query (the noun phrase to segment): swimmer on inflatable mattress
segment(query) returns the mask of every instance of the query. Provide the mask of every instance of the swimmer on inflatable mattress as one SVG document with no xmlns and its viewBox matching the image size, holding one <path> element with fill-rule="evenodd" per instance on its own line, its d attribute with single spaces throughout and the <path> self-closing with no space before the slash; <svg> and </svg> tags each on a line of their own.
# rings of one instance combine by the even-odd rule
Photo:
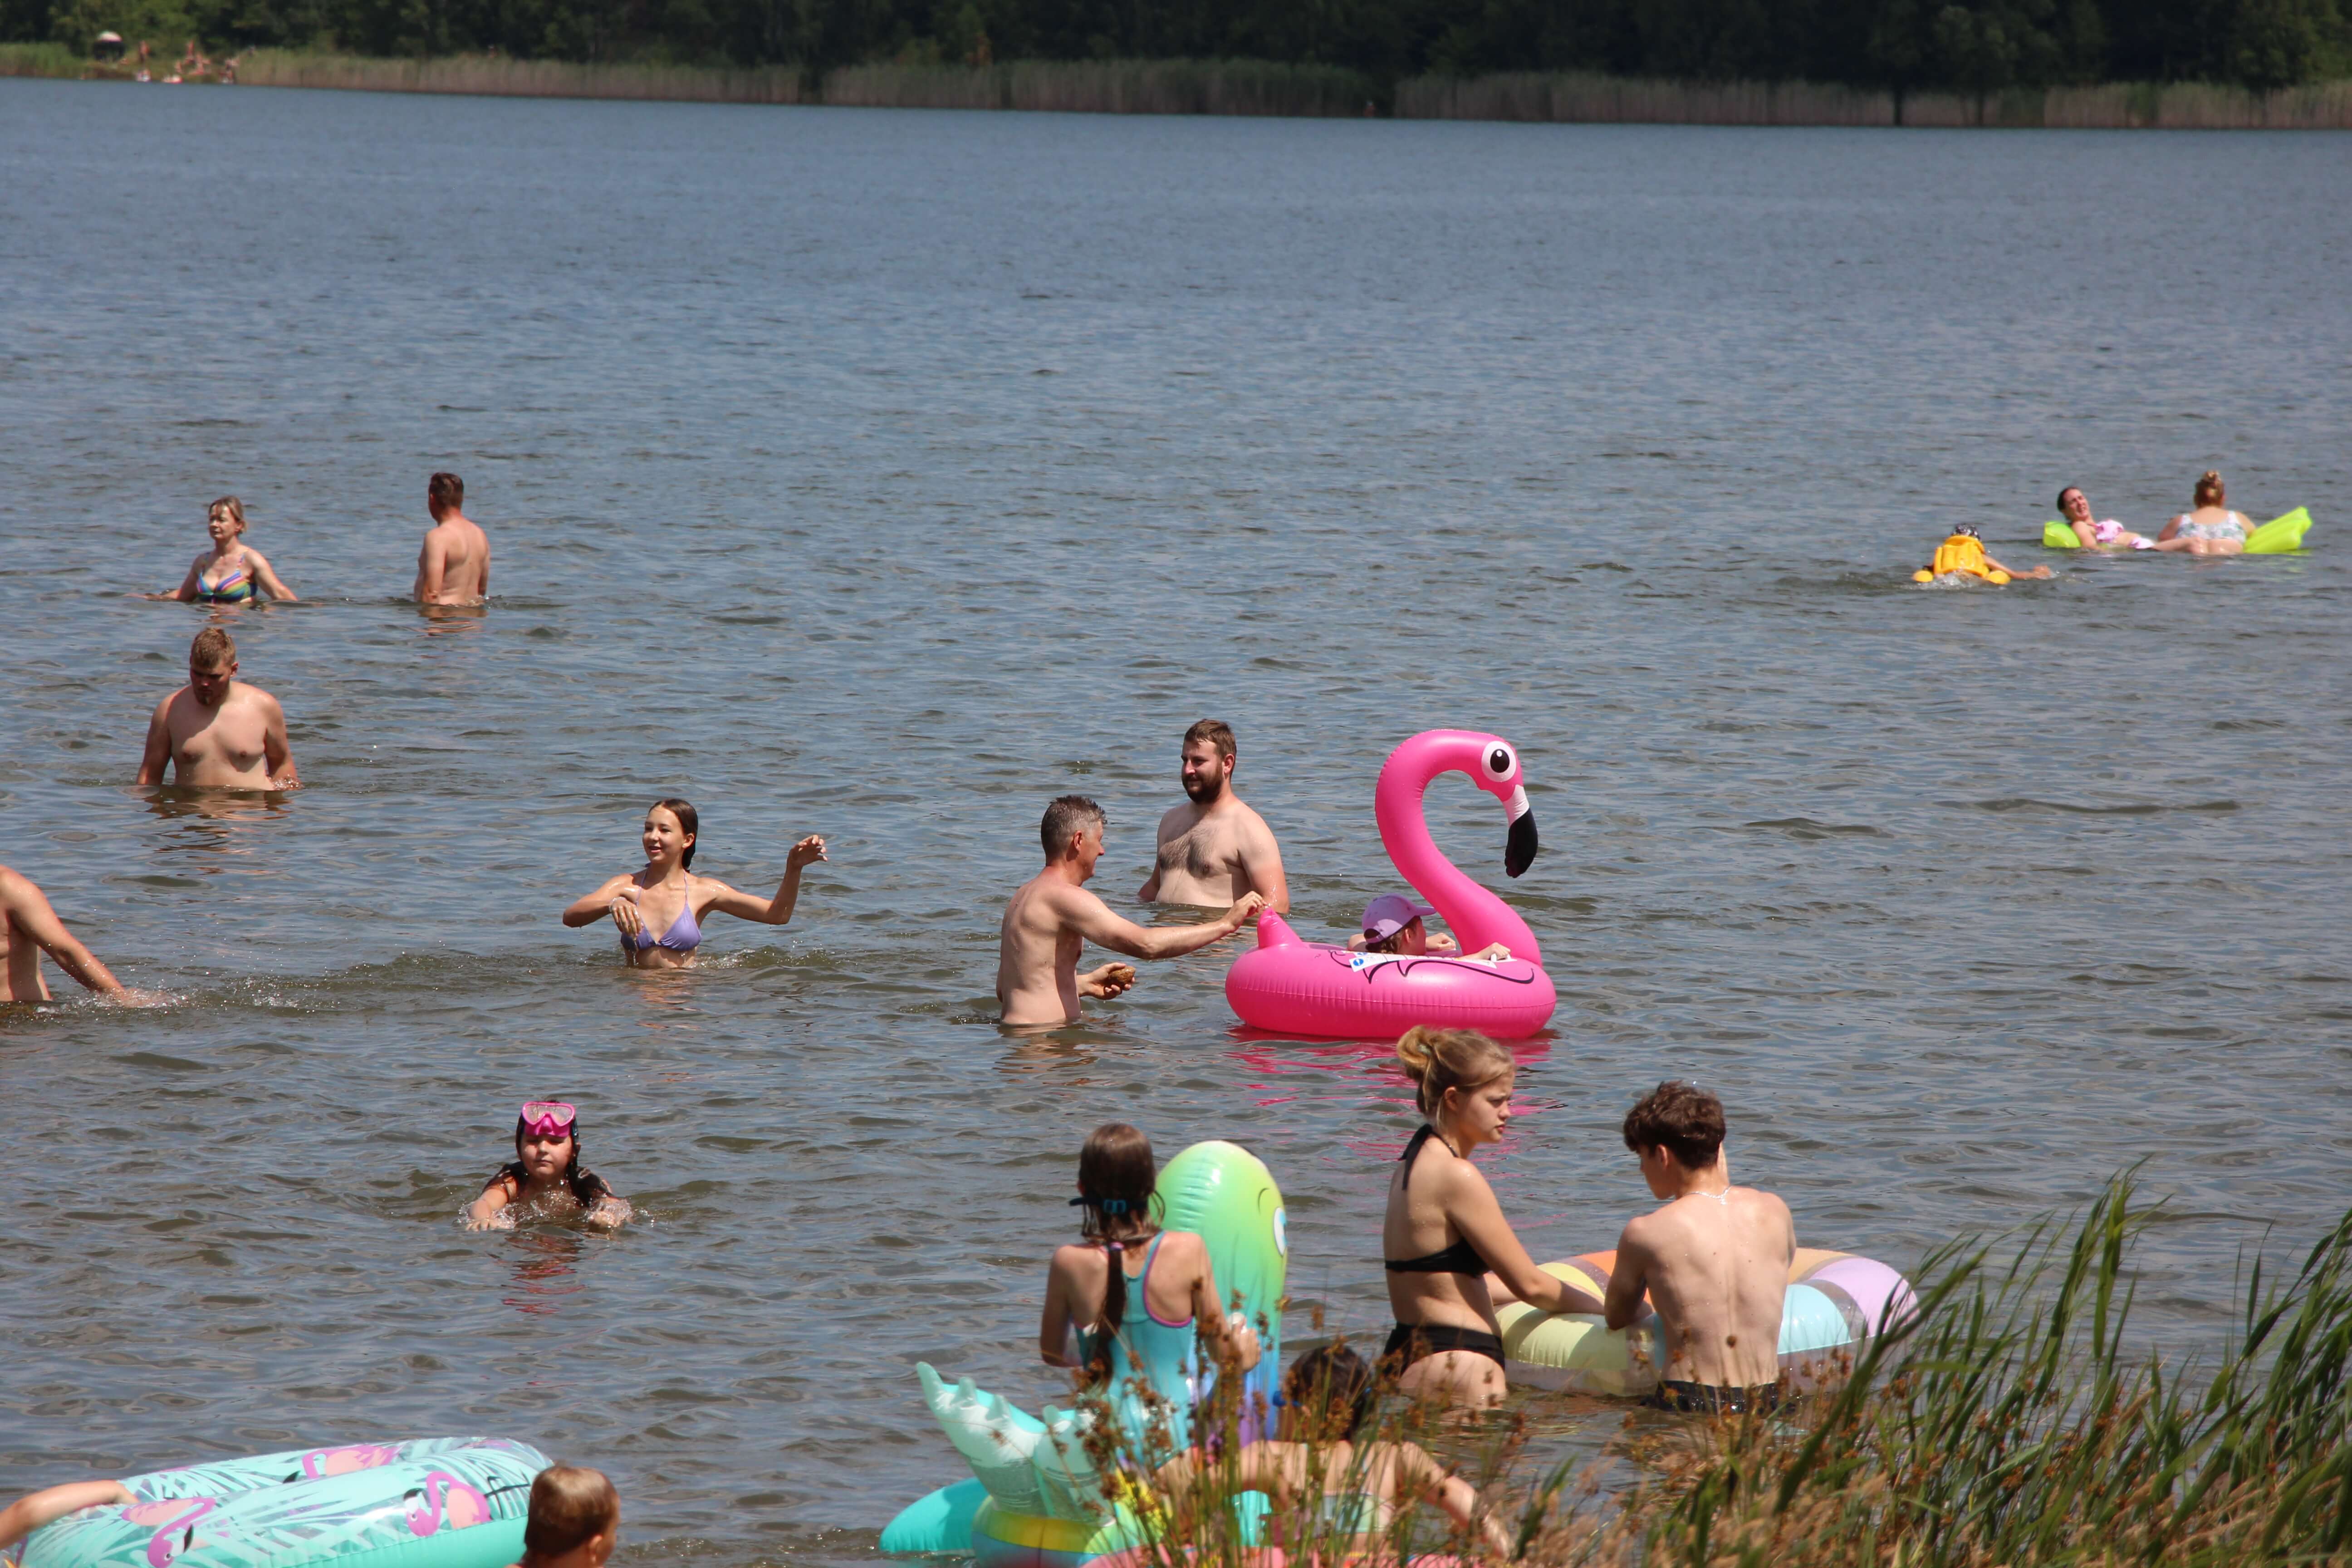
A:
<svg viewBox="0 0 2352 1568">
<path fill-rule="evenodd" d="M 1988 554 L 1975 528 L 1961 524 L 1936 550 L 1928 566 L 1912 574 L 1916 583 L 1958 582 L 1973 577 L 2000 586 L 2014 580 L 2046 580 L 2054 574 L 2045 564 L 2028 572 L 2009 569 Z"/>
</svg>

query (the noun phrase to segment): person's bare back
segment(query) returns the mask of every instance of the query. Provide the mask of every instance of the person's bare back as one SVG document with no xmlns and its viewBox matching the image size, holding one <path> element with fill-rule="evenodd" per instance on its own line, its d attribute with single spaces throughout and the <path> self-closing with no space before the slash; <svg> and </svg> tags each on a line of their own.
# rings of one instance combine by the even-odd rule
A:
<svg viewBox="0 0 2352 1568">
<path fill-rule="evenodd" d="M 1638 1320 L 1645 1289 L 1664 1335 L 1662 1380 L 1704 1390 L 1750 1391 L 1779 1381 L 1778 1345 L 1785 1293 L 1795 1254 L 1793 1220 L 1784 1201 L 1768 1191 L 1730 1185 L 1724 1150 L 1721 1106 L 1713 1096 L 1688 1084 L 1669 1082 L 1637 1105 L 1626 1119 L 1625 1141 L 1641 1158 L 1643 1173 L 1654 1195 L 1670 1200 L 1663 1208 L 1628 1222 L 1620 1239 L 1606 1305 L 1608 1326 L 1623 1329 Z"/>
<path fill-rule="evenodd" d="M 1220 721 L 1202 720 L 1187 731 L 1181 753 L 1181 779 L 1188 802 L 1165 813 L 1158 827 L 1155 870 L 1139 892 L 1140 900 L 1217 908 L 1255 891 L 1278 912 L 1288 912 L 1289 898 L 1277 842 L 1263 816 L 1242 801 L 1230 784 L 1236 762 L 1231 730 Z"/>
<path fill-rule="evenodd" d="M 436 473 L 428 483 L 428 509 L 435 521 L 421 546 L 413 595 L 418 604 L 443 605 L 474 605 L 487 599 L 489 576 L 490 544 L 484 531 L 462 513 L 463 481 L 451 473 Z"/>
<path fill-rule="evenodd" d="M 1265 904 L 1255 893 L 1245 894 L 1215 921 L 1193 926 L 1145 928 L 1123 919 L 1085 887 L 1103 852 L 1101 808 L 1083 797 L 1069 795 L 1053 802 L 1040 827 L 1047 865 L 1009 900 L 1000 927 L 1000 964 L 995 990 L 1006 1026 L 1058 1026 L 1078 1020 L 1081 996 L 1113 997 L 1133 986 L 1136 971 L 1115 962 L 1081 975 L 1076 963 L 1086 941 L 1147 961 L 1192 952 L 1237 930 Z"/>
<path fill-rule="evenodd" d="M 1693 1192 L 1628 1223 L 1619 1242 L 1618 1271 L 1635 1267 L 1643 1275 L 1664 1337 L 1662 1377 L 1708 1385 L 1741 1388 L 1773 1383 L 1779 1378 L 1778 1342 L 1787 1282 L 1795 1246 L 1791 1215 L 1782 1199 L 1756 1188 L 1727 1187 L 1717 1193 Z"/>
<path fill-rule="evenodd" d="M 191 648 L 188 684 L 160 701 L 152 711 L 136 784 L 146 785 L 163 784 L 167 765 L 176 784 L 185 786 L 279 791 L 300 787 L 289 744 L 282 706 L 268 692 L 235 679 L 237 665 L 234 642 L 223 629 L 213 627 L 198 634 Z"/>
</svg>

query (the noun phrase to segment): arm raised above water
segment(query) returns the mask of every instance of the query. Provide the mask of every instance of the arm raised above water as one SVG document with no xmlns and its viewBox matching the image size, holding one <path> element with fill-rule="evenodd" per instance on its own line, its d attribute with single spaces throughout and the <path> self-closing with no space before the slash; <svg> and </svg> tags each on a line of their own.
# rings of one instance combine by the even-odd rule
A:
<svg viewBox="0 0 2352 1568">
<path fill-rule="evenodd" d="M 1096 895 L 1081 888 L 1070 888 L 1056 897 L 1057 911 L 1066 927 L 1095 944 L 1139 959 L 1153 960 L 1187 954 L 1234 932 L 1265 906 L 1265 900 L 1256 892 L 1247 893 L 1216 919 L 1202 924 L 1174 927 L 1143 927 L 1115 913 Z"/>
</svg>

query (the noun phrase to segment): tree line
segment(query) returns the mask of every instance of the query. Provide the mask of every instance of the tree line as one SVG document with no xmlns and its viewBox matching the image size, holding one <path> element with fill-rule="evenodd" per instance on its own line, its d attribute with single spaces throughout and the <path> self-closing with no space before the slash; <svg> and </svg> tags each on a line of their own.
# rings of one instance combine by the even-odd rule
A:
<svg viewBox="0 0 2352 1568">
<path fill-rule="evenodd" d="M 2338 0 L 0 0 L 0 38 L 87 46 L 104 28 L 176 49 L 189 37 L 220 52 L 257 46 L 333 47 L 373 56 L 490 52 L 577 60 L 799 66 L 814 73 L 864 61 L 985 64 L 1018 58 L 1247 58 L 1352 68 L 1382 84 L 1411 75 L 1578 70 L 1705 80 L 1801 79 L 1897 89 L 1976 92 L 2108 81 L 2208 80 L 2270 89 L 2352 71 L 2352 35 Z"/>
</svg>

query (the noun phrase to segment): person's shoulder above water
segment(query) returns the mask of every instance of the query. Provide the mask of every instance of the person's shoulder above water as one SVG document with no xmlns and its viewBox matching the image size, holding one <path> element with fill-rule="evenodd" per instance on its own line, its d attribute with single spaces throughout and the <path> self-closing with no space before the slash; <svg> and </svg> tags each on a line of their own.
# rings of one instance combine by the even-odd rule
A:
<svg viewBox="0 0 2352 1568">
<path fill-rule="evenodd" d="M 428 480 L 427 508 L 433 521 L 421 547 L 412 596 L 421 605 L 476 605 L 488 598 L 491 547 L 486 531 L 463 513 L 464 483 L 455 473 L 436 472 Z"/>
</svg>

